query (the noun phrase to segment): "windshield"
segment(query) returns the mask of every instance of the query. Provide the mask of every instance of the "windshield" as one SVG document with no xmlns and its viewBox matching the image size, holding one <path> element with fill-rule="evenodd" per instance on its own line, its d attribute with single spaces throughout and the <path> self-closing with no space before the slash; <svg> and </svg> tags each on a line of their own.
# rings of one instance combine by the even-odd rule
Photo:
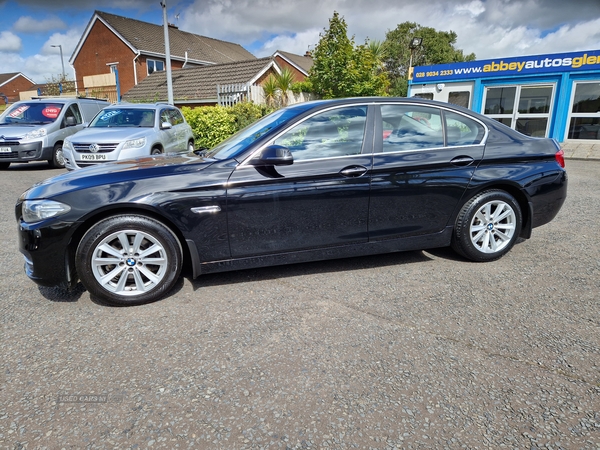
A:
<svg viewBox="0 0 600 450">
<path fill-rule="evenodd" d="M 155 111 L 151 109 L 117 108 L 119 109 L 105 109 L 98 114 L 89 125 L 90 128 L 101 127 L 147 127 L 152 128 L 154 125 Z"/>
<path fill-rule="evenodd" d="M 308 103 L 304 103 L 276 111 L 243 129 L 218 145 L 206 152 L 205 156 L 211 158 L 222 160 L 234 157 L 246 150 L 251 144 L 266 134 L 280 125 L 301 114 L 314 106 Z"/>
<path fill-rule="evenodd" d="M 10 109 L 7 110 L 0 120 L 0 124 L 30 124 L 40 125 L 52 123 L 57 119 L 64 105 L 61 104 L 40 102 L 33 102 L 29 103 L 22 103 L 13 105 Z"/>
</svg>

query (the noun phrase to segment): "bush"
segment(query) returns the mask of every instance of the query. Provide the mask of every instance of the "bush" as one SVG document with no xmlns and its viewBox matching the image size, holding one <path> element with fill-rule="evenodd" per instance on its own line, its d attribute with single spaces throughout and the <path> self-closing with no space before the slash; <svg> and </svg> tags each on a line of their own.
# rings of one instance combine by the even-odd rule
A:
<svg viewBox="0 0 600 450">
<path fill-rule="evenodd" d="M 207 106 L 191 108 L 182 106 L 181 110 L 186 120 L 191 127 L 194 134 L 195 142 L 197 148 L 205 147 L 212 148 L 236 132 L 271 112 L 267 107 L 247 102 L 242 102 L 231 107 L 215 106 Z"/>
</svg>

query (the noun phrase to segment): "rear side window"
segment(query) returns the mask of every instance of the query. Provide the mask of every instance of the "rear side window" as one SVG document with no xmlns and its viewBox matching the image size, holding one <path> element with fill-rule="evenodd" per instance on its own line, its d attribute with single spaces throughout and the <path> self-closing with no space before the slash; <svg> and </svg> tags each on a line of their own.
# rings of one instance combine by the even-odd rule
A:
<svg viewBox="0 0 600 450">
<path fill-rule="evenodd" d="M 172 126 L 178 125 L 183 123 L 184 121 L 183 117 L 179 110 L 173 109 L 169 111 Z"/>
<path fill-rule="evenodd" d="M 458 114 L 445 111 L 447 146 L 454 146 L 475 145 L 481 143 L 485 133 L 485 130 L 483 126 L 471 118 Z"/>
<path fill-rule="evenodd" d="M 441 112 L 438 108 L 415 105 L 381 105 L 381 112 L 383 127 L 383 152 L 407 151 L 428 148 L 443 147 L 444 141 Z"/>
</svg>

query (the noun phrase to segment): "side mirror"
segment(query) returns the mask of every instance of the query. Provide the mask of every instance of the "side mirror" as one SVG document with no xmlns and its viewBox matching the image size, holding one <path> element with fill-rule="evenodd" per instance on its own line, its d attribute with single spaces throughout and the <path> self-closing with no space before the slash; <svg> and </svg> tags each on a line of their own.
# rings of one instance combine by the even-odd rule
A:
<svg viewBox="0 0 600 450">
<path fill-rule="evenodd" d="M 161 125 L 161 129 L 171 129 L 172 127 L 171 123 L 167 122 L 163 122 Z"/>
<path fill-rule="evenodd" d="M 68 128 L 69 127 L 77 125 L 76 118 L 72 116 L 69 116 L 65 118 L 65 124 Z"/>
<path fill-rule="evenodd" d="M 278 145 L 272 145 L 265 148 L 257 155 L 250 160 L 249 160 L 248 164 L 254 166 L 276 166 L 289 165 L 293 164 L 293 156 L 290 150 L 286 147 Z"/>
</svg>

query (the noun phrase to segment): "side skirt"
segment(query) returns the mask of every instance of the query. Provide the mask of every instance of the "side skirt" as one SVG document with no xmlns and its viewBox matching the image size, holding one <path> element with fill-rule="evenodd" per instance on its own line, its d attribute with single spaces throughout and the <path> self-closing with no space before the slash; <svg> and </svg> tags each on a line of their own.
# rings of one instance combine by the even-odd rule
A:
<svg viewBox="0 0 600 450">
<path fill-rule="evenodd" d="M 191 240 L 186 240 L 191 256 L 194 278 L 202 274 L 214 273 L 255 268 L 326 260 L 388 253 L 404 251 L 422 250 L 430 248 L 445 247 L 450 245 L 453 227 L 449 226 L 439 233 L 427 235 L 377 241 L 361 244 L 331 247 L 320 249 L 291 252 L 217 261 L 201 262 L 195 243 Z"/>
</svg>

